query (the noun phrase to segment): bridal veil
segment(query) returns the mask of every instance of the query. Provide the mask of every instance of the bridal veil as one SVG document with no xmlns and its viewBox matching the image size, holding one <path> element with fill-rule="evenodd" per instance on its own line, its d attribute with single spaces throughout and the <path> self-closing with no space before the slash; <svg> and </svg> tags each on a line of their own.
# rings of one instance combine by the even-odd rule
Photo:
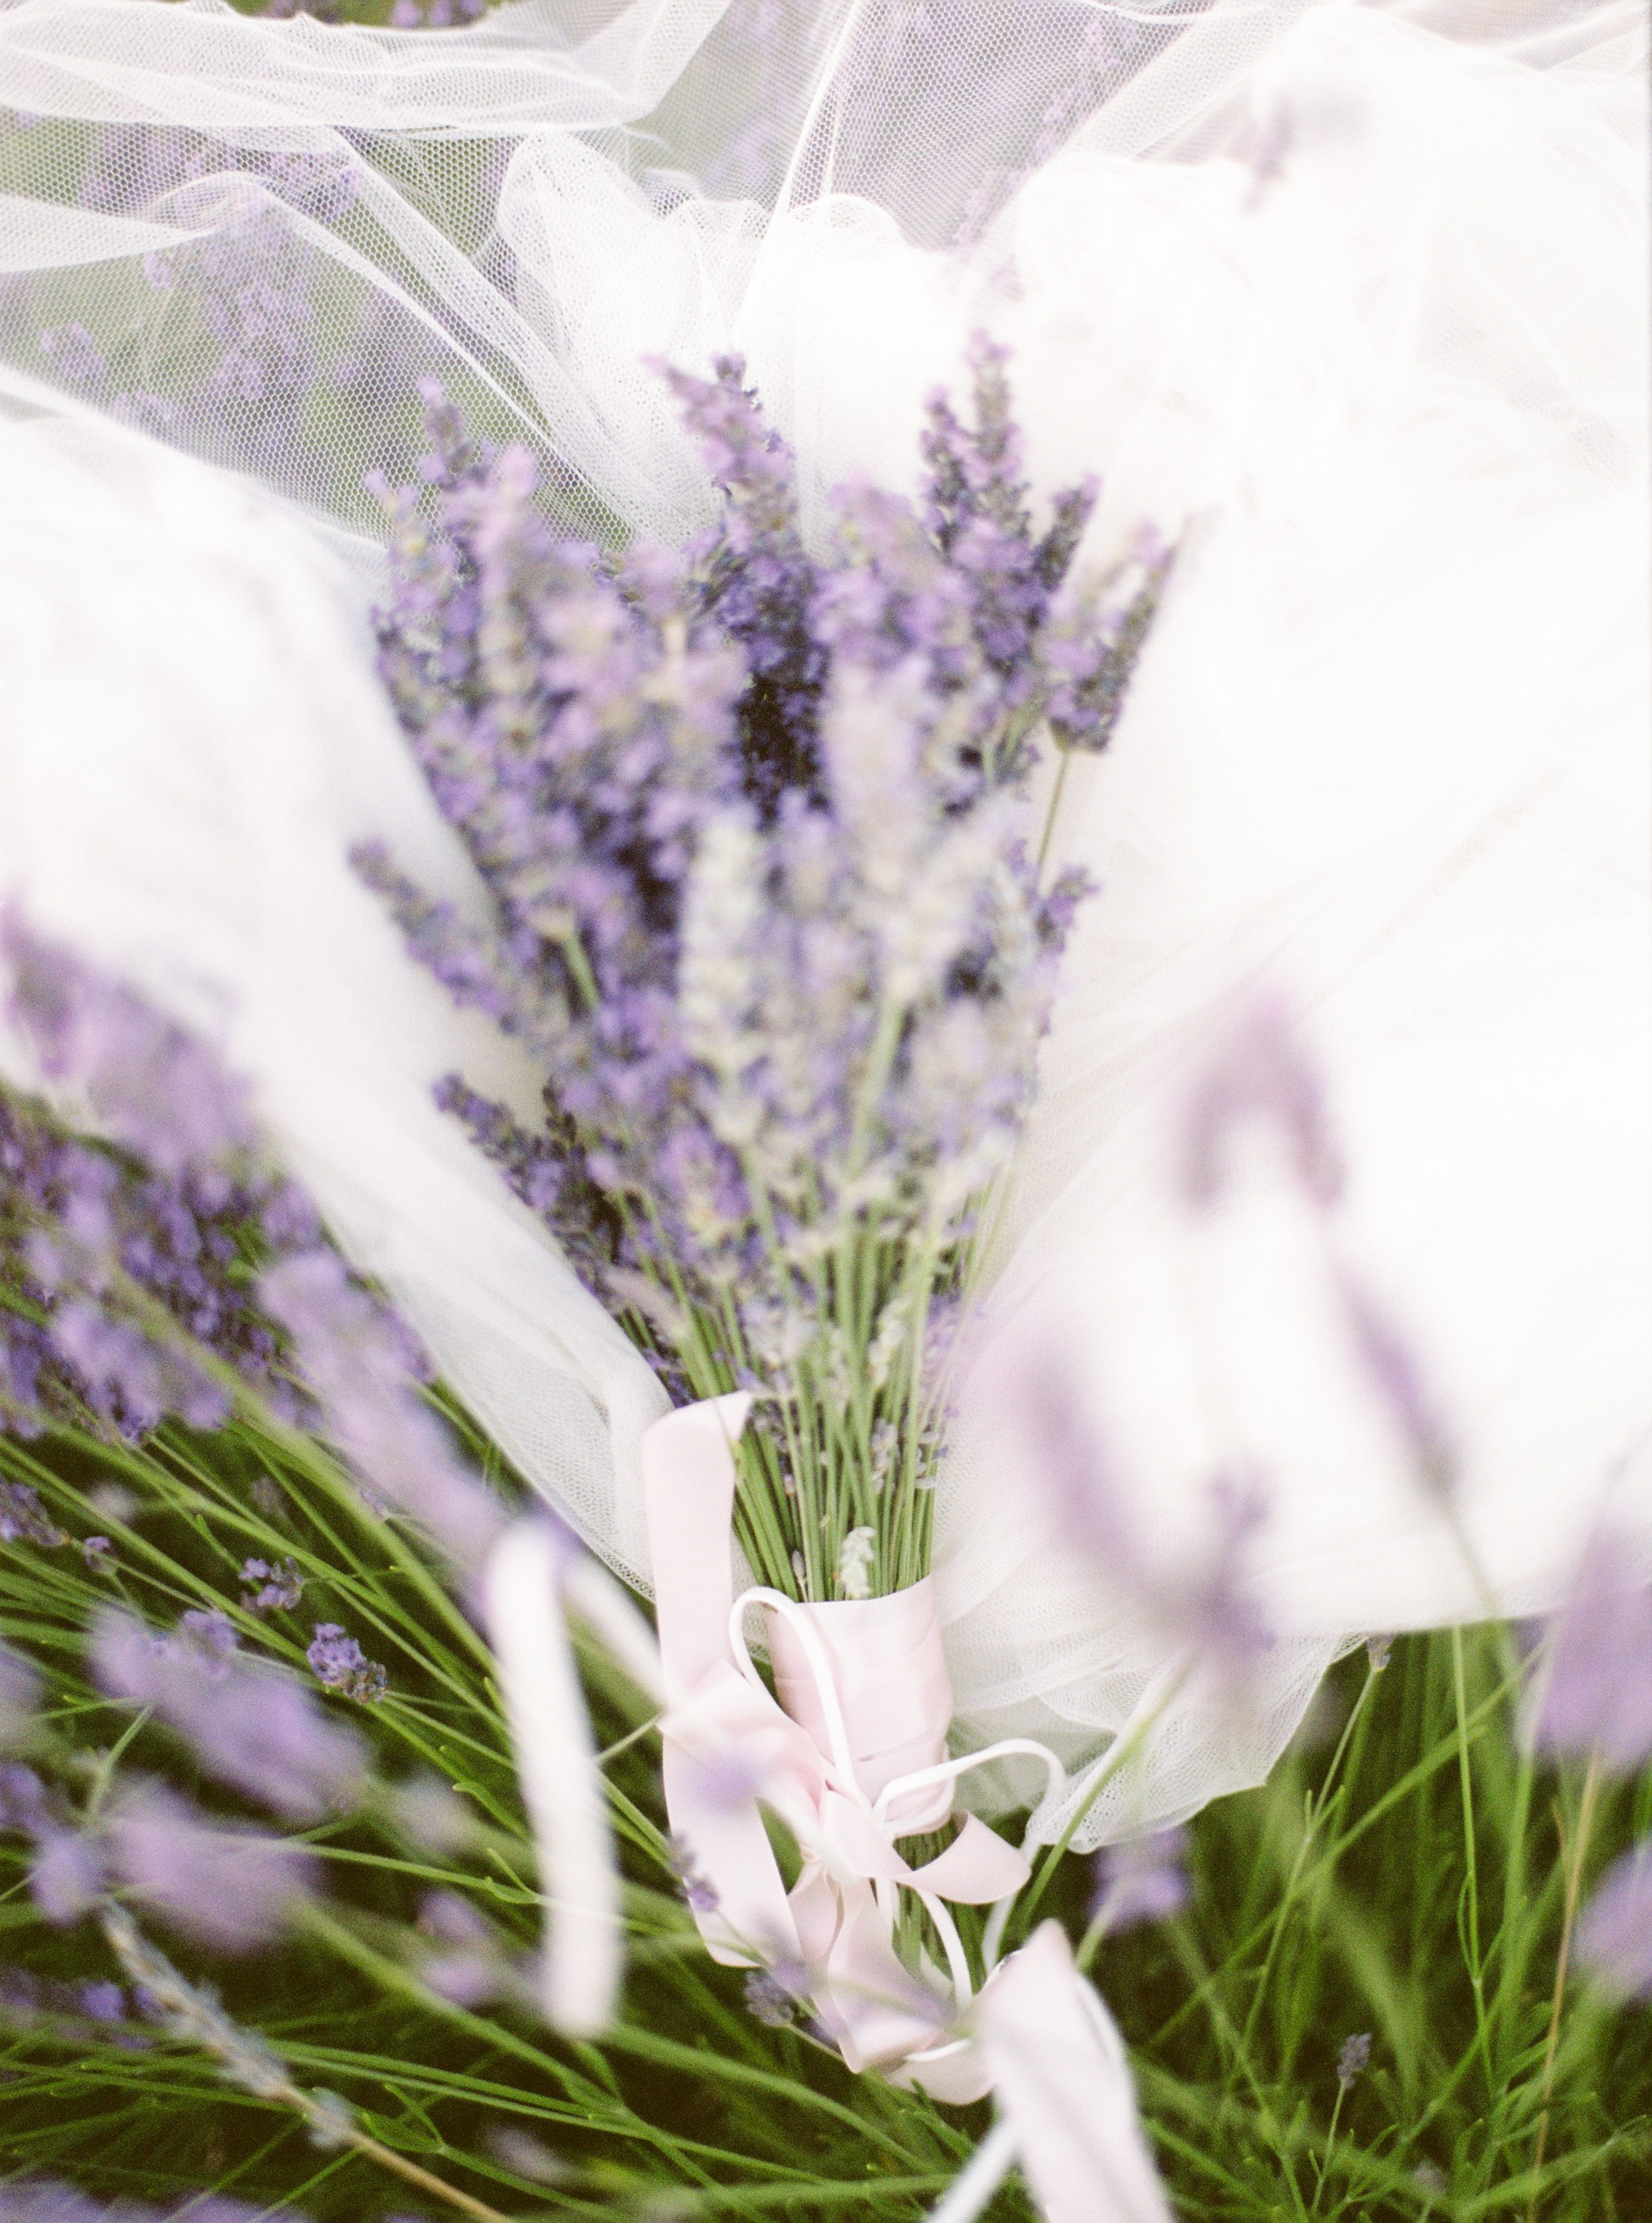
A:
<svg viewBox="0 0 1652 2223">
<path fill-rule="evenodd" d="M 0 0 L 0 888 L 223 1042 L 353 1258 L 388 1284 L 478 1418 L 612 1565 L 646 1587 L 636 1445 L 662 1400 L 648 1369 L 429 1096 L 448 1068 L 531 1112 L 533 1074 L 414 968 L 344 856 L 370 834 L 458 903 L 481 899 L 376 688 L 367 609 L 383 569 L 367 472 L 416 473 L 420 379 L 437 378 L 487 437 L 529 444 L 570 530 L 678 538 L 713 514 L 713 496 L 655 367 L 738 350 L 800 457 L 807 530 L 845 476 L 913 485 L 922 404 L 983 326 L 1005 342 L 1038 494 L 1094 471 L 1105 486 L 1080 562 L 1104 563 L 1147 520 L 1180 553 L 1112 751 L 1064 786 L 1055 841 L 1102 883 L 1074 941 L 1031 1125 L 994 1227 L 989 1294 L 938 1500 L 937 1576 L 964 1739 L 1035 1735 L 1084 1770 L 1146 1708 L 1156 1722 L 1141 1764 L 1108 1785 L 1077 1842 L 1176 1818 L 1270 1766 L 1329 1659 L 1355 1635 L 1551 1604 L 1596 1524 L 1652 1550 L 1652 1257 L 1644 19 L 1639 4 L 1232 0 L 1112 7 L 1056 0 L 515 0 L 464 30 L 406 33 L 248 19 L 217 0 Z M 1007 1348 L 1058 1352 L 1091 1407 L 1110 1482 L 1153 1550 L 1203 1548 L 1215 1477 L 1244 1476 L 1265 1507 L 1247 1562 L 1276 1637 L 1247 1710 L 1193 1689 L 1165 1703 L 1165 1640 L 1076 1563 L 992 1383 Z M 1253 1120 L 1216 1206 L 1188 1193 L 1187 1123 L 1262 1026 L 1316 1069 L 1347 1181 L 1328 1212 Z"/>
</svg>

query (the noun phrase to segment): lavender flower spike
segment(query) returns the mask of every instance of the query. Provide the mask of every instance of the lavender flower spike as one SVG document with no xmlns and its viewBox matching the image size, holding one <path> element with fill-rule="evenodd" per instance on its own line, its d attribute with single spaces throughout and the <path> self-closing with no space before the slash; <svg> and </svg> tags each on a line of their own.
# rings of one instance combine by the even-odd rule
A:
<svg viewBox="0 0 1652 2223">
<path fill-rule="evenodd" d="M 13 2178 L 0 2188 L 0 2223 L 167 2223 L 173 2210 L 163 2211 L 123 2199 L 109 2207 L 72 2187 L 53 2179 Z M 215 2195 L 190 2199 L 186 2207 L 191 2223 L 256 2223 L 267 2210 Z M 306 2223 L 300 2211 L 285 2210 L 298 2223 Z"/>
<path fill-rule="evenodd" d="M 46 1077 L 77 1080 L 114 1137 L 168 1176 L 216 1165 L 251 1148 L 255 1139 L 246 1085 L 230 1077 L 207 1049 L 130 990 L 85 967 L 67 948 L 31 934 L 10 908 L 0 912 L 0 956 L 8 960 L 14 983 L 7 1011 L 34 1044 Z"/>
<path fill-rule="evenodd" d="M 1096 1857 L 1097 1886 L 1090 1917 L 1109 1936 L 1141 1924 L 1168 1920 L 1182 1911 L 1190 1898 L 1190 1886 L 1184 1867 L 1187 1840 L 1184 1829 L 1176 1827 L 1106 1848 Z"/>
<path fill-rule="evenodd" d="M 1531 1726 L 1532 1742 L 1538 1751 L 1557 1757 L 1598 1754 L 1602 1764 L 1617 1773 L 1633 1773 L 1652 1755 L 1652 1587 L 1637 1571 L 1618 1538 L 1603 1531 L 1592 1540 L 1580 1565 L 1567 1603 L 1557 1621 Z"/>
<path fill-rule="evenodd" d="M 316 1624 L 313 1637 L 305 1654 L 319 1682 L 361 1703 L 374 1703 L 384 1696 L 388 1682 L 384 1666 L 366 1658 L 360 1645 L 336 1623 Z"/>
<path fill-rule="evenodd" d="M 209 1817 L 158 1783 L 130 1786 L 116 1803 L 108 1822 L 111 1865 L 124 1885 L 158 1911 L 173 1928 L 211 1948 L 230 1953 L 244 1952 L 280 1935 L 298 1904 L 315 1891 L 318 1864 L 302 1847 L 257 1832 L 244 1824 Z"/>
<path fill-rule="evenodd" d="M 1591 1969 L 1609 1988 L 1621 1995 L 1652 1999 L 1652 1842 L 1644 1842 L 1612 1864 L 1579 1924 L 1576 1950 L 1579 1962 Z"/>
<path fill-rule="evenodd" d="M 213 1777 L 294 1820 L 315 1822 L 329 1811 L 352 1804 L 360 1796 L 366 1778 L 367 1749 L 353 1730 L 328 1718 L 304 1687 L 279 1668 L 223 1653 L 186 1620 L 172 1636 L 157 1638 L 130 1615 L 111 1608 L 95 1623 L 90 1648 L 96 1679 L 109 1694 L 149 1708 L 191 1744 L 202 1766 Z"/>
<path fill-rule="evenodd" d="M 1339 2084 L 1344 2093 L 1351 2089 L 1369 2063 L 1372 2042 L 1372 2033 L 1366 2032 L 1350 2035 L 1345 2041 L 1339 2054 L 1336 2071 Z"/>
<path fill-rule="evenodd" d="M 548 1523 L 527 1520 L 511 1526 L 492 1552 L 485 1576 L 485 1620 L 496 1655 L 522 1793 L 533 1829 L 546 1913 L 540 1997 L 549 2020 L 568 2036 L 593 2036 L 608 2022 L 619 1982 L 621 1949 L 618 1879 L 608 1836 L 604 1794 L 562 1613 L 561 1586 L 565 1546 Z"/>
<path fill-rule="evenodd" d="M 267 1309 L 290 1335 L 299 1370 L 323 1408 L 328 1432 L 375 1494 L 426 1524 L 449 1556 L 466 1567 L 480 1562 L 504 1522 L 500 1507 L 458 1459 L 439 1420 L 419 1401 L 411 1376 L 412 1354 L 405 1336 L 350 1276 L 333 1252 L 317 1249 L 291 1257 L 264 1274 L 261 1293 Z"/>
</svg>

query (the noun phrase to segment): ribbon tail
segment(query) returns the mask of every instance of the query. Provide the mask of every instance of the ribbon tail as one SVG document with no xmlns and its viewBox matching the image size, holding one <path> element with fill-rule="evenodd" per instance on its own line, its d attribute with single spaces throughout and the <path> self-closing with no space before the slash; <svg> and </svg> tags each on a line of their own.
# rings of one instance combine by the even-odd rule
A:
<svg viewBox="0 0 1652 2223">
<path fill-rule="evenodd" d="M 655 1586 L 658 1638 L 668 1694 L 674 1704 L 685 1697 L 713 1667 L 728 1659 L 727 1620 L 734 1601 L 730 1536 L 736 1477 L 733 1454 L 752 1401 L 746 1393 L 734 1393 L 675 1410 L 645 1431 L 641 1445 L 644 1503 Z"/>
<path fill-rule="evenodd" d="M 1143 2132 L 1123 2044 L 1103 2004 L 1076 1969 L 1065 1935 L 1052 1920 L 1041 1925 L 1026 1946 L 997 1971 L 978 2001 L 977 2025 L 1002 2118 L 1012 2132 L 1021 2169 L 1046 2223 L 1173 2223 Z"/>
<path fill-rule="evenodd" d="M 941 2007 L 902 1964 L 889 1944 L 886 1924 L 870 1884 L 863 1881 L 846 1887 L 837 1886 L 843 1911 L 818 1998 L 823 2017 L 851 2072 L 895 2065 L 914 2051 L 934 2044 L 945 2018 Z"/>
<path fill-rule="evenodd" d="M 667 1697 L 675 1710 L 663 1723 L 663 1779 L 671 1829 L 693 1873 L 689 1902 L 702 1938 L 714 1960 L 734 1967 L 800 1958 L 796 1930 L 751 1785 L 744 1781 L 741 1746 L 752 1697 L 738 1678 L 729 1653 L 727 1628 L 733 1596 L 730 1534 L 736 1476 L 732 1450 L 744 1428 L 751 1398 L 735 1393 L 675 1410 L 650 1427 L 642 1441 L 643 1489 L 655 1586 L 660 1658 Z M 762 1710 L 784 1721 L 769 1700 Z"/>
<path fill-rule="evenodd" d="M 663 1748 L 663 1787 L 672 1831 L 694 1873 L 689 1904 L 702 1940 L 713 1960 L 725 1966 L 748 1967 L 778 1962 L 795 1964 L 802 1958 L 796 1928 L 757 1804 L 752 1797 L 730 1797 L 702 1760 L 669 1737 Z"/>
<path fill-rule="evenodd" d="M 541 1979 L 543 2011 L 555 2026 L 570 2037 L 592 2037 L 610 2021 L 619 1981 L 621 1954 L 619 1885 L 610 1843 L 604 1792 L 594 1755 L 583 1699 L 564 1625 L 560 1596 L 562 1550 L 553 1533 L 542 1523 L 524 1520 L 507 1528 L 488 1559 L 484 1580 L 486 1619 L 516 1756 L 518 1780 L 533 1830 L 546 1913 Z"/>
</svg>

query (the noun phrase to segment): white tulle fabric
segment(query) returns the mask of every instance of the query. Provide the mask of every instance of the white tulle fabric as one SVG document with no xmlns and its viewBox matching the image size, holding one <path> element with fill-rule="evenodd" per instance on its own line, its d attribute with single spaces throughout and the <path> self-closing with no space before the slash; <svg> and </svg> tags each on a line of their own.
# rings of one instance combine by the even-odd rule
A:
<svg viewBox="0 0 1652 2223">
<path fill-rule="evenodd" d="M 531 441 L 581 530 L 678 536 L 712 513 L 713 495 L 644 360 L 740 349 L 802 460 L 807 529 L 850 471 L 910 488 L 923 398 L 983 323 L 1008 341 L 1038 489 L 1100 471 L 1107 489 L 1082 560 L 1100 560 L 1145 515 L 1184 548 L 1111 756 L 1067 784 L 1057 843 L 1103 881 L 1073 947 L 938 1502 L 936 1585 L 964 1743 L 1030 1734 L 1084 1771 L 1133 1721 L 1153 1727 L 1082 1825 L 1081 1845 L 1178 1817 L 1271 1766 L 1328 1661 L 1353 1634 L 1543 1605 L 1605 1508 L 1637 1549 L 1652 1545 L 1652 1198 L 1649 1192 L 1645 102 L 1640 7 L 1216 0 L 1205 9 L 968 0 L 511 4 L 464 32 L 393 34 L 242 20 L 214 0 L 0 0 L 0 885 L 224 1042 L 352 1254 L 393 1288 L 478 1416 L 615 1566 L 646 1587 L 636 1444 L 662 1400 L 643 1363 L 428 1098 L 448 1067 L 531 1110 L 534 1076 L 415 971 L 342 861 L 350 840 L 376 834 L 431 885 L 480 899 L 376 693 L 364 601 L 381 568 L 362 471 L 411 469 L 419 449 L 412 380 L 437 375 L 491 435 Z M 1244 1471 L 1267 1493 L 1253 1567 L 1278 1638 L 1249 1711 L 1173 1678 L 1171 1640 L 1111 1592 L 1043 1510 L 1022 1443 L 981 1387 L 1007 1343 L 1029 1338 L 1075 1354 L 1121 1497 L 1151 1552 L 1201 1549 L 1214 1475 Z M 1210 1046 L 1259 992 L 1291 1006 L 1328 1080 L 1352 1178 L 1328 1223 L 1260 1143 L 1218 1212 L 1185 1208 L 1173 1172 L 1180 1119 Z M 1429 1497 L 1330 1299 L 1335 1272 L 1354 1272 L 1410 1335 L 1461 1454 L 1453 1520 Z M 273 331 L 296 332 L 321 370 L 284 384 Z M 280 299 L 249 296 L 254 254 Z"/>
</svg>

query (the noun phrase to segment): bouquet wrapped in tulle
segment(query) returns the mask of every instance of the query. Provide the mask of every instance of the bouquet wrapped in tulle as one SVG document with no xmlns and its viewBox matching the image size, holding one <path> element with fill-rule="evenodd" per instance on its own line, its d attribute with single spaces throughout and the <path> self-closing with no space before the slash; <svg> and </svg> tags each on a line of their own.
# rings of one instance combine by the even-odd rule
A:
<svg viewBox="0 0 1652 2223">
<path fill-rule="evenodd" d="M 929 2062 L 945 2015 L 912 1979 L 928 1977 L 960 2008 L 990 1972 L 1027 1861 L 953 1805 L 955 1776 L 1011 1752 L 1061 1764 L 1027 1739 L 950 1760 L 952 1701 L 929 1578 L 931 1506 L 945 1426 L 948 1372 L 991 1199 L 1028 1104 L 1063 941 L 1085 876 L 1044 870 L 1067 755 L 1105 747 L 1170 564 L 1148 536 L 1099 576 L 1071 576 L 1096 490 L 1063 494 L 1041 533 L 1031 520 L 1001 350 L 976 343 L 973 423 L 932 400 L 921 508 L 864 484 L 839 491 L 826 551 L 812 557 L 800 536 L 791 457 L 730 358 L 711 382 L 667 374 L 724 500 L 720 520 L 682 551 L 635 544 L 616 559 L 554 534 L 526 451 L 481 455 L 434 393 L 425 489 L 386 488 L 396 586 L 381 627 L 383 676 L 436 794 L 488 891 L 485 923 L 430 897 L 379 844 L 355 858 L 437 977 L 529 1050 L 545 1080 L 537 1130 L 449 1075 L 438 1091 L 687 1407 L 644 1440 L 644 1484 L 668 1697 L 666 1792 L 702 1931 L 719 1956 L 785 1973 L 855 2066 Z M 987 2076 L 972 2044 L 949 2036 L 925 2074 L 942 2096 L 977 2097 Z M 747 1650 L 746 1606 L 764 1606 L 776 1697 Z M 790 1828 L 785 1897 L 758 1808 Z M 754 1585 L 735 1599 L 727 1578 L 730 1520 Z M 948 1900 L 996 1911 L 962 1934 Z"/>
<path fill-rule="evenodd" d="M 947 1373 L 985 1200 L 1015 1141 L 1081 873 L 1048 874 L 1030 790 L 1047 756 L 1105 746 L 1168 564 L 1147 541 L 1102 579 L 1068 580 L 1094 489 L 1063 495 L 1041 536 L 1032 528 L 1001 355 L 980 345 L 973 427 L 933 401 L 923 511 L 867 485 L 839 493 L 828 553 L 813 559 L 799 538 L 790 456 L 727 361 L 713 383 L 671 378 L 725 503 L 720 522 L 682 551 L 636 544 L 617 560 L 554 536 L 525 450 L 479 457 L 443 404 L 431 407 L 434 530 L 414 488 L 389 493 L 396 594 L 382 624 L 384 677 L 443 811 L 461 834 L 493 900 L 487 931 L 423 895 L 380 847 L 358 853 L 358 869 L 388 896 L 416 953 L 452 992 L 526 1045 L 544 1073 L 545 1124 L 534 1132 L 452 1077 L 443 1099 L 553 1231 L 589 1289 L 624 1322 L 679 1401 L 745 1389 L 759 1401 L 743 1442 L 738 1540 L 762 1581 L 800 1601 L 865 1600 L 923 1578 Z"/>
</svg>

